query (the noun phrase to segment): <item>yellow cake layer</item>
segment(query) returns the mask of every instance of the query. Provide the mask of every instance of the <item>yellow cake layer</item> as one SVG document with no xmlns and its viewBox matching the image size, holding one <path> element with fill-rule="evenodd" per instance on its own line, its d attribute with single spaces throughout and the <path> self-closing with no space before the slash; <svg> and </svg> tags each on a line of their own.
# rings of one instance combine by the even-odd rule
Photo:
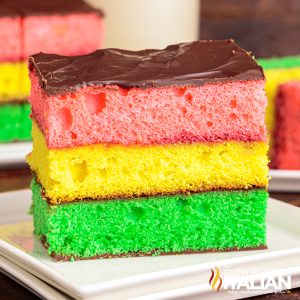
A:
<svg viewBox="0 0 300 300">
<path fill-rule="evenodd" d="M 31 168 L 36 174 L 44 189 L 45 194 L 53 204 L 87 198 L 100 199 L 171 193 L 194 191 L 203 191 L 215 189 L 246 189 L 254 187 L 266 187 L 268 182 L 267 151 L 267 144 L 263 142 L 234 142 L 212 143 L 182 144 L 162 146 L 158 145 L 152 146 L 129 146 L 99 144 L 66 149 L 48 149 L 43 135 L 34 121 L 32 132 L 33 140 L 33 151 L 27 158 Z"/>
<path fill-rule="evenodd" d="M 3 63 L 0 63 L 0 102 L 7 102 L 17 100 L 22 100 L 27 98 L 29 94 L 30 86 L 29 78 L 28 73 L 27 62 L 15 62 L 13 63 L 7 62 Z"/>
<path fill-rule="evenodd" d="M 288 81 L 295 80 L 300 80 L 300 67 L 293 67 L 295 68 L 273 69 L 268 69 L 264 70 L 266 78 L 266 84 L 265 88 L 268 101 L 267 111 L 266 116 L 266 121 L 267 127 L 270 133 L 271 133 L 274 127 L 275 121 L 275 100 L 277 92 L 278 86 L 279 85 Z"/>
</svg>

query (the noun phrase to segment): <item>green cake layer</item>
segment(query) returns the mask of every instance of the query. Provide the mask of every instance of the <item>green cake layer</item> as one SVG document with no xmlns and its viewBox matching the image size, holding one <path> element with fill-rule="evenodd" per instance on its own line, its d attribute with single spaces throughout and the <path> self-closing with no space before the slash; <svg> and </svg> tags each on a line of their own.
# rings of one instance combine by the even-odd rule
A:
<svg viewBox="0 0 300 300">
<path fill-rule="evenodd" d="M 3 142 L 22 141 L 31 139 L 31 121 L 29 117 L 30 113 L 30 105 L 27 103 L 8 103 L 0 105 L 0 143 Z"/>
<path fill-rule="evenodd" d="M 266 245 L 266 230 L 265 219 L 268 194 L 265 190 L 231 191 L 218 191 L 187 195 L 160 196 L 127 200 L 93 201 L 79 202 L 50 206 L 41 195 L 41 186 L 33 179 L 31 186 L 33 194 L 32 212 L 34 220 L 35 235 L 43 240 L 48 248 L 48 253 L 54 256 L 58 259 L 81 258 L 139 255 L 182 252 L 239 249 L 250 247 L 261 247 Z"/>
<path fill-rule="evenodd" d="M 265 59 L 258 59 L 257 62 L 265 69 L 287 68 L 298 67 L 300 66 L 300 56 L 288 56 L 284 57 L 277 57 Z"/>
</svg>

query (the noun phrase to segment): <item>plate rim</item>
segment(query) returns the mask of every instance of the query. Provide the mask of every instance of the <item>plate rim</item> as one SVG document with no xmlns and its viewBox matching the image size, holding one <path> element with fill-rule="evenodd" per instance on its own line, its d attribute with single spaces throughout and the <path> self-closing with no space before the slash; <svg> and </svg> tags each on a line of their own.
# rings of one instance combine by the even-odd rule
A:
<svg viewBox="0 0 300 300">
<path fill-rule="evenodd" d="M 28 266 L 28 264 L 35 266 L 35 268 L 29 267 L 29 268 L 40 274 L 41 269 L 43 277 L 50 277 L 51 281 L 55 283 L 55 287 L 61 288 L 61 286 L 66 286 L 68 291 L 77 296 L 82 297 L 90 297 L 104 291 L 111 290 L 122 287 L 126 280 L 127 286 L 130 286 L 145 283 L 152 279 L 156 279 L 157 280 L 165 278 L 170 273 L 169 279 L 195 273 L 200 271 L 201 272 L 211 270 L 211 262 L 182 267 L 166 270 L 156 271 L 139 275 L 135 275 L 123 278 L 97 283 L 85 285 L 77 285 L 69 279 L 46 264 L 18 249 L 9 243 L 3 240 L 0 240 L 0 253 L 8 259 L 7 255 L 12 253 L 14 258 L 19 262 L 24 266 Z M 239 257 L 214 261 L 214 264 L 220 267 L 230 264 L 231 265 L 237 265 L 240 263 L 247 263 L 261 261 L 268 259 L 280 258 L 290 256 L 294 254 L 300 254 L 300 247 L 290 249 L 278 250 L 271 253 L 263 253 L 255 254 L 244 257 Z M 26 264 L 21 258 L 25 255 L 28 261 L 25 260 Z M 299 265 L 297 274 L 300 275 L 300 267 Z M 211 289 L 207 283 L 207 291 Z"/>
<path fill-rule="evenodd" d="M 0 168 L 2 167 L 6 167 L 12 165 L 13 168 L 15 165 L 24 164 L 26 163 L 25 158 L 26 155 L 31 152 L 33 143 L 31 142 L 33 141 L 19 141 L 21 142 L 7 143 L 0 143 Z"/>
<path fill-rule="evenodd" d="M 112 280 L 100 283 L 96 283 L 83 285 L 76 284 L 62 274 L 57 271 L 47 264 L 32 256 L 18 249 L 4 240 L 0 240 L 0 252 L 7 256 L 11 257 L 11 252 L 16 260 L 20 261 L 26 265 L 34 266 L 34 269 L 39 271 L 43 269 L 43 274 L 47 277 L 51 276 L 51 280 L 59 286 L 64 285 L 71 294 L 82 297 L 91 296 L 108 289 L 114 289 L 124 285 L 124 284 L 135 285 L 155 279 L 162 279 L 170 274 L 169 278 L 181 277 L 188 274 L 203 270 L 210 270 L 211 266 L 211 262 L 206 263 L 202 263 L 165 270 L 155 271 L 139 275 L 134 275 L 127 277 Z M 231 258 L 214 261 L 214 264 L 221 266 L 228 263 L 232 264 L 243 263 L 250 261 L 264 260 L 271 257 L 276 256 L 280 257 L 289 255 L 292 253 L 300 253 L 300 247 L 289 249 L 277 250 L 271 253 L 262 253 L 254 254 L 244 257 Z M 300 213 L 300 209 L 295 211 L 296 207 L 272 198 L 269 198 L 269 210 L 274 205 L 284 209 L 293 209 L 296 213 Z M 24 194 L 30 192 L 29 188 L 24 190 L 1 193 L 0 198 L 4 196 L 17 193 Z M 2 204 L 0 200 L 0 205 Z"/>
</svg>

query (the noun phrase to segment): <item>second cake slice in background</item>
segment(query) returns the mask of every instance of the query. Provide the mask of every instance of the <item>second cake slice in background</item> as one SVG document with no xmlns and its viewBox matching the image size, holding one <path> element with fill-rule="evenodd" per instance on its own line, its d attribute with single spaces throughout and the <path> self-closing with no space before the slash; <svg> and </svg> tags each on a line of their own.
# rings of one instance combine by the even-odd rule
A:
<svg viewBox="0 0 300 300">
<path fill-rule="evenodd" d="M 90 52 L 102 47 L 104 35 L 103 17 L 103 13 L 89 5 L 82 0 L 63 1 L 55 0 L 47 1 L 25 0 L 2 0 L 0 10 L 0 39 L 1 43 L 0 52 L 0 111 L 1 125 L 0 142 L 11 142 L 31 139 L 31 123 L 29 117 L 29 105 L 27 101 L 30 85 L 27 66 L 29 55 L 42 51 L 67 55 L 78 55 Z"/>
</svg>

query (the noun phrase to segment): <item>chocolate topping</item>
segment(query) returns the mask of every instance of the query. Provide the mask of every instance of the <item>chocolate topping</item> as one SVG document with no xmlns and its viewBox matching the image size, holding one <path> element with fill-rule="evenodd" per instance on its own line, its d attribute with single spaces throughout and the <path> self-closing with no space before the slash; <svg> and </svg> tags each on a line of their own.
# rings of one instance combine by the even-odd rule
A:
<svg viewBox="0 0 300 300">
<path fill-rule="evenodd" d="M 86 86 L 97 86 L 116 85 L 126 88 L 138 87 L 142 88 L 168 86 L 201 85 L 208 83 L 221 82 L 236 80 L 251 80 L 264 79 L 262 69 L 247 52 L 240 48 L 231 40 L 223 41 L 199 41 L 168 46 L 165 50 L 152 50 L 132 51 L 116 49 L 102 49 L 86 55 L 69 57 L 52 54 L 39 53 L 30 57 L 29 62 L 30 70 L 34 69 L 39 77 L 41 86 L 47 94 L 56 94 L 70 92 Z"/>
<path fill-rule="evenodd" d="M 17 11 L 9 0 L 0 0 L 0 17 L 7 17 L 5 16 L 14 17 L 18 17 L 19 15 Z"/>
<path fill-rule="evenodd" d="M 82 0 L 48 0 L 50 1 L 42 0 L 0 0 L 0 17 L 8 16 L 13 17 L 19 16 L 20 17 L 25 17 L 29 15 L 64 15 L 74 13 L 95 13 L 99 15 L 103 16 L 102 11 L 94 8 L 86 3 Z"/>
</svg>

